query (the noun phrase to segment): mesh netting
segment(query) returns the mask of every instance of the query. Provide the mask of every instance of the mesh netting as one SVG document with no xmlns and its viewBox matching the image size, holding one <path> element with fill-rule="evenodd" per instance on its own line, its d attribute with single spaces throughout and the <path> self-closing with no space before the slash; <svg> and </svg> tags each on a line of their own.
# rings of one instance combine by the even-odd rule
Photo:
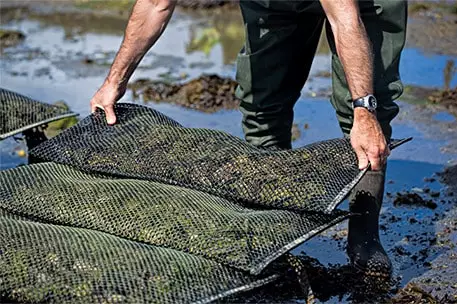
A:
<svg viewBox="0 0 457 304">
<path fill-rule="evenodd" d="M 3 182 L 0 188 L 0 207 L 12 213 L 35 218 L 45 222 L 98 230 L 133 240 L 174 249 L 202 256 L 232 267 L 258 274 L 274 259 L 326 228 L 346 218 L 346 212 L 335 212 L 331 214 L 317 213 L 309 213 L 299 214 L 284 210 L 267 210 L 249 209 L 227 200 L 194 190 L 149 181 L 125 179 L 107 179 L 83 173 L 67 166 L 50 163 L 42 163 L 0 172 L 0 178 Z"/>
<path fill-rule="evenodd" d="M 236 137 L 220 131 L 181 127 L 177 122 L 150 108 L 129 104 L 119 104 L 115 109 L 118 123 L 112 127 L 106 124 L 104 113 L 100 111 L 82 120 L 79 124 L 32 150 L 31 154 L 42 159 L 75 166 L 87 172 L 96 172 L 119 176 L 152 180 L 199 190 L 248 205 L 302 211 L 332 211 L 364 174 L 358 169 L 356 156 L 352 149 L 348 139 L 336 139 L 315 143 L 298 149 L 287 151 L 271 151 L 255 147 Z"/>
<path fill-rule="evenodd" d="M 11 91 L 0 88 L 0 140 L 34 127 L 40 126 L 47 123 L 68 117 L 76 116 L 77 114 L 73 113 L 62 107 L 42 103 Z"/>
<path fill-rule="evenodd" d="M 116 105 L 117 125 L 108 126 L 103 112 L 99 111 L 82 120 L 78 125 L 43 143 L 31 151 L 36 158 L 53 162 L 24 166 L 0 172 L 0 300 L 23 302 L 183 303 L 206 302 L 269 283 L 286 271 L 285 259 L 277 259 L 284 253 L 321 231 L 346 218 L 349 214 L 334 209 L 364 174 L 358 170 L 356 157 L 347 139 L 338 139 L 320 142 L 290 151 L 274 151 L 257 148 L 236 137 L 214 130 L 185 128 L 163 114 L 146 107 L 128 104 Z M 307 281 L 300 265 L 295 265 L 300 282 L 306 285 Z"/>
<path fill-rule="evenodd" d="M 251 289 L 268 283 L 277 278 L 278 274 L 272 274 L 254 277 L 206 259 L 186 253 L 127 240 L 98 231 L 19 220 L 0 216 L 0 302 L 57 303 L 203 303 L 242 291 Z"/>
</svg>

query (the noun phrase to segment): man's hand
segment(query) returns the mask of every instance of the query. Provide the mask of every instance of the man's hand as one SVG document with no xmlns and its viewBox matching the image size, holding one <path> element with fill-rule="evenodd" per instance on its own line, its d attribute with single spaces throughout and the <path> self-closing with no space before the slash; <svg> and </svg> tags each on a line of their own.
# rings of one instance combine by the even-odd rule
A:
<svg viewBox="0 0 457 304">
<path fill-rule="evenodd" d="M 373 84 L 373 55 L 370 41 L 361 18 L 357 0 L 320 0 L 330 24 L 335 39 L 336 49 L 340 60 L 343 66 L 350 93 L 353 100 L 359 98 L 366 96 L 374 93 Z M 356 108 L 354 111 L 354 120 L 351 132 L 351 143 L 357 155 L 360 169 L 364 169 L 371 163 L 371 170 L 381 170 L 390 152 L 387 146 L 385 138 L 375 115 L 363 108 Z"/>
<path fill-rule="evenodd" d="M 90 105 L 93 113 L 97 107 L 105 111 L 108 124 L 114 124 L 116 121 L 114 110 L 114 105 L 125 93 L 127 83 L 136 68 L 146 53 L 154 44 L 163 32 L 171 17 L 177 0 L 136 0 L 127 26 L 122 44 L 111 67 L 110 71 L 103 85 L 98 90 L 91 100 Z"/>
<path fill-rule="evenodd" d="M 116 123 L 116 117 L 114 111 L 114 106 L 116 102 L 122 98 L 126 91 L 126 87 L 124 84 L 116 85 L 118 84 L 112 85 L 105 82 L 98 90 L 92 98 L 90 102 L 91 109 L 92 113 L 95 112 L 96 108 L 99 108 L 105 111 L 107 122 L 110 126 Z"/>
<path fill-rule="evenodd" d="M 381 128 L 374 114 L 369 112 L 366 108 L 356 108 L 354 111 L 354 121 L 350 136 L 352 146 L 357 155 L 359 163 L 359 169 L 365 169 L 371 163 L 371 169 L 376 171 L 382 169 L 390 152 Z"/>
</svg>

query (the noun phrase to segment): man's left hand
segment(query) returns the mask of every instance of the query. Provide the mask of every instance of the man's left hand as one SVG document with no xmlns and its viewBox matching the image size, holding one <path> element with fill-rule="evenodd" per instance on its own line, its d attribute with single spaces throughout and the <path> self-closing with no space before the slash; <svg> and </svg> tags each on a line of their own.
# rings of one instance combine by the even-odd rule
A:
<svg viewBox="0 0 457 304">
<path fill-rule="evenodd" d="M 364 108 L 356 108 L 354 111 L 354 122 L 350 134 L 351 144 L 358 158 L 359 169 L 365 169 L 370 164 L 372 170 L 376 171 L 382 169 L 385 164 L 387 157 L 390 153 L 387 143 L 379 123 L 375 115 Z"/>
</svg>

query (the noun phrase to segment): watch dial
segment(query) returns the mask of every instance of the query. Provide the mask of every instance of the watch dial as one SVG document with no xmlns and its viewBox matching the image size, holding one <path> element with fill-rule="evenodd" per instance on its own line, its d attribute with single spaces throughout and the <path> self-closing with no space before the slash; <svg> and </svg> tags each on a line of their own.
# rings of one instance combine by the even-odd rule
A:
<svg viewBox="0 0 457 304">
<path fill-rule="evenodd" d="M 375 108 L 377 107 L 377 102 L 375 98 L 374 97 L 370 97 L 369 100 L 369 106 Z"/>
</svg>

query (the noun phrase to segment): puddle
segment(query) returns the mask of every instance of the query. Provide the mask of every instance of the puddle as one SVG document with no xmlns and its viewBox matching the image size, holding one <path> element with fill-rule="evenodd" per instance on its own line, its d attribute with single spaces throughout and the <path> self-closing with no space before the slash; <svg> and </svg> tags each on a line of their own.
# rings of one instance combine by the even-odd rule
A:
<svg viewBox="0 0 457 304">
<path fill-rule="evenodd" d="M 20 20 L 11 21 L 1 26 L 6 29 L 19 30 L 26 35 L 25 41 L 15 47 L 6 49 L 0 56 L 1 87 L 47 102 L 62 100 L 83 117 L 89 114 L 89 101 L 103 80 L 121 41 L 125 20 L 118 18 L 110 21 L 111 26 L 86 26 L 79 21 L 62 24 L 62 18 L 31 17 Z M 435 210 L 393 205 L 396 193 L 409 190 L 414 187 L 421 188 L 428 187 L 437 192 L 443 186 L 437 182 L 425 182 L 423 177 L 429 177 L 442 170 L 444 165 L 457 159 L 456 122 L 454 117 L 444 112 L 435 113 L 412 104 L 400 101 L 401 113 L 393 124 L 395 138 L 414 136 L 413 141 L 394 151 L 389 159 L 386 193 L 391 193 L 383 207 L 381 225 L 387 228 L 381 231 L 382 240 L 392 257 L 401 286 L 427 270 L 424 264 L 440 253 L 438 248 L 427 249 L 427 257 L 419 262 L 421 250 L 429 247 L 428 241 L 435 237 L 435 220 L 452 206 L 443 198 L 434 199 L 438 205 Z M 234 60 L 242 44 L 243 29 L 239 15 L 230 13 L 215 16 L 177 11 L 161 39 L 146 56 L 132 78 L 132 82 L 140 78 L 159 79 L 165 75 L 176 77 L 187 75 L 188 80 L 198 77 L 205 73 L 234 78 L 235 72 Z M 331 80 L 321 71 L 330 71 L 330 57 L 325 48 L 316 56 L 310 75 L 316 75 L 303 87 L 302 96 L 295 106 L 295 121 L 300 135 L 292 146 L 297 147 L 313 142 L 341 136 L 333 108 L 325 98 L 310 98 L 310 93 L 328 89 Z M 457 60 L 456 56 L 430 55 L 414 48 L 407 48 L 401 59 L 401 73 L 405 84 L 430 87 L 442 87 L 445 80 L 443 70 L 448 60 Z M 224 110 L 209 114 L 187 109 L 176 105 L 147 103 L 151 106 L 186 126 L 216 129 L 241 137 L 241 114 L 237 111 Z M 345 229 L 344 223 L 296 249 L 296 253 L 303 251 L 323 263 L 348 263 L 344 250 L 345 238 L 335 240 L 331 235 Z M 17 150 L 25 149 L 25 144 L 10 139 L 0 142 L 1 170 L 26 163 L 26 158 L 18 156 Z M 129 90 L 122 101 L 132 101 L 132 94 Z M 341 303 L 340 299 L 333 297 L 325 303 Z M 449 82 L 451 87 L 457 86 L 457 78 Z M 408 251 L 407 255 L 398 254 L 401 250 Z M 341 208 L 347 208 L 346 202 Z"/>
<path fill-rule="evenodd" d="M 433 119 L 438 121 L 445 122 L 452 122 L 456 121 L 456 118 L 452 115 L 446 112 L 439 112 L 433 116 Z"/>
</svg>

